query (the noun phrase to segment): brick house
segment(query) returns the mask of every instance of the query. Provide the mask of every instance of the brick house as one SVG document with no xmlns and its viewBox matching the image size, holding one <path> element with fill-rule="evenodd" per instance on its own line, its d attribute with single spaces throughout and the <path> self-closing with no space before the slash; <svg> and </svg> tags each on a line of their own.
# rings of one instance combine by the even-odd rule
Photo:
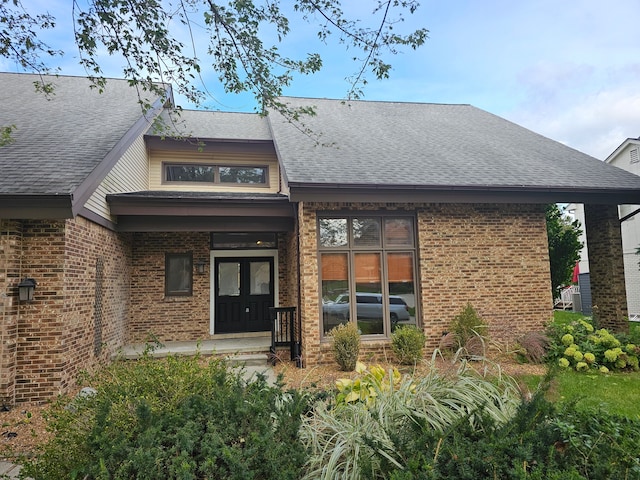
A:
<svg viewBox="0 0 640 480">
<path fill-rule="evenodd" d="M 379 353 L 387 347 L 393 323 L 413 323 L 425 330 L 430 347 L 435 347 L 452 318 L 470 301 L 489 324 L 492 337 L 506 341 L 545 324 L 552 312 L 544 205 L 553 201 L 586 203 L 590 248 L 596 252 L 591 266 L 592 286 L 602 320 L 622 329 L 626 306 L 617 205 L 640 203 L 640 178 L 611 166 L 472 106 L 284 98 L 292 107 L 314 105 L 316 114 L 295 125 L 274 111 L 267 117 L 244 113 L 184 111 L 177 117 L 170 114 L 171 92 L 163 99 L 147 99 L 154 107 L 142 116 L 138 93 L 121 80 L 110 80 L 103 95 L 93 91 L 82 77 L 54 77 L 55 94 L 48 99 L 33 91 L 33 75 L 0 74 L 1 126 L 15 124 L 14 143 L 0 148 L 0 310 L 1 314 L 0 393 L 5 403 L 46 400 L 70 387 L 78 371 L 106 362 L 124 345 L 145 342 L 152 336 L 165 342 L 265 335 L 270 329 L 268 306 L 294 306 L 302 325 L 302 362 L 307 366 L 331 360 L 327 331 L 338 322 L 358 319 L 365 352 Z M 37 281 L 32 301 L 20 301 L 17 287 L 25 278 Z M 156 115 L 177 132 L 176 139 L 155 134 L 151 124 Z"/>
</svg>

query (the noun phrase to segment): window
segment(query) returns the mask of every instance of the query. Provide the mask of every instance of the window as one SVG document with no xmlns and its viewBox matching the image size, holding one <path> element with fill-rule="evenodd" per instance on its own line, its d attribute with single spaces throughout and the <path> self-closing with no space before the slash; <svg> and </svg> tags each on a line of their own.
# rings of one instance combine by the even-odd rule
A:
<svg viewBox="0 0 640 480">
<path fill-rule="evenodd" d="M 274 233 L 211 233 L 211 250 L 238 249 L 277 249 L 277 235 Z"/>
<path fill-rule="evenodd" d="M 197 183 L 234 185 L 247 185 L 268 186 L 268 166 L 234 166 L 207 164 L 201 164 L 163 163 L 163 181 L 166 183 Z"/>
<path fill-rule="evenodd" d="M 192 283 L 193 259 L 191 253 L 177 254 L 171 254 L 167 253 L 165 256 L 165 296 L 188 296 L 192 295 Z"/>
<path fill-rule="evenodd" d="M 215 174 L 214 176 L 215 168 L 213 165 L 185 164 L 169 164 L 165 166 L 165 182 L 189 182 L 212 183 L 214 182 Z"/>
<path fill-rule="evenodd" d="M 321 280 L 322 314 L 322 329 L 324 336 L 338 324 L 355 320 L 362 335 L 388 335 L 398 324 L 416 324 L 416 300 L 414 217 L 377 214 L 330 215 L 319 215 L 318 222 L 319 262 Z"/>
</svg>

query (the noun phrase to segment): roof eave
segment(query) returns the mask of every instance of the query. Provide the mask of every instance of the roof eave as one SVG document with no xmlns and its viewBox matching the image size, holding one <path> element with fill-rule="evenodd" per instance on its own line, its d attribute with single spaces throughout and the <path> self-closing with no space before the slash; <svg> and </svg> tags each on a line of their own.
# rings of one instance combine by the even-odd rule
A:
<svg viewBox="0 0 640 480">
<path fill-rule="evenodd" d="M 461 186 L 457 185 L 443 186 L 366 184 L 353 185 L 296 183 L 290 183 L 288 184 L 291 202 L 306 201 L 326 201 L 329 197 L 331 201 L 348 202 L 457 203 L 557 203 L 624 204 L 640 204 L 640 189 L 566 188 L 562 187 L 526 186 L 497 186 L 487 185 Z"/>
<path fill-rule="evenodd" d="M 35 195 L 27 194 L 23 195 L 17 194 L 0 194 L 0 218 L 11 219 L 64 219 L 73 218 L 73 196 L 70 194 L 63 194 Z"/>
</svg>

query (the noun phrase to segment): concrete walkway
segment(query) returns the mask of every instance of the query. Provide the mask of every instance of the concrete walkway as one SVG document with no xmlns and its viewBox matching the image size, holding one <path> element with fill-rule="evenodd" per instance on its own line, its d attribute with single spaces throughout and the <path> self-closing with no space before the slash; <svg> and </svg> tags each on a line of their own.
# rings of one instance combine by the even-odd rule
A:
<svg viewBox="0 0 640 480">
<path fill-rule="evenodd" d="M 0 479 L 17 479 L 21 468 L 20 466 L 6 461 L 0 461 Z"/>
</svg>

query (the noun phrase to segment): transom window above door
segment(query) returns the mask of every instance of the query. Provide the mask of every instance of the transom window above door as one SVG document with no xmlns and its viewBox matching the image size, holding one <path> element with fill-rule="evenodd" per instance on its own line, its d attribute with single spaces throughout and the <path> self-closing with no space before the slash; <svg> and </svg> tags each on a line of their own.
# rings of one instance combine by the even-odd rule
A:
<svg viewBox="0 0 640 480">
<path fill-rule="evenodd" d="M 268 186 L 268 166 L 245 166 L 208 164 L 194 163 L 163 163 L 163 183 L 167 184 L 176 183 L 192 183 L 209 184 L 240 185 Z"/>
</svg>

